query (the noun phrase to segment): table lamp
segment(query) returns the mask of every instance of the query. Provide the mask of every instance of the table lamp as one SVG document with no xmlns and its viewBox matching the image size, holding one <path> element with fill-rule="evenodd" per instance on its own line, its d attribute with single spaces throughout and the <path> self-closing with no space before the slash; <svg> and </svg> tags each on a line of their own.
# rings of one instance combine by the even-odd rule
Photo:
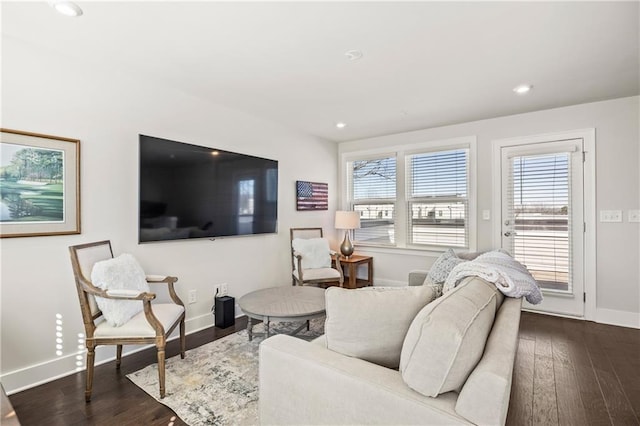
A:
<svg viewBox="0 0 640 426">
<path fill-rule="evenodd" d="M 340 248 L 341 253 L 348 258 L 353 254 L 354 248 L 349 235 L 350 230 L 360 228 L 360 217 L 359 212 L 353 211 L 336 211 L 335 218 L 335 229 L 345 229 L 345 236 Z"/>
</svg>

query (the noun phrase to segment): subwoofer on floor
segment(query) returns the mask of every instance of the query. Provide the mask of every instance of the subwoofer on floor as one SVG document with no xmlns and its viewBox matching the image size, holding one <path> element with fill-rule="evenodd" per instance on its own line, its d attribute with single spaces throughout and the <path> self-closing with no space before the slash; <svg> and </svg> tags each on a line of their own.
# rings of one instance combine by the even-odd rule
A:
<svg viewBox="0 0 640 426">
<path fill-rule="evenodd" d="M 215 297 L 215 326 L 221 328 L 226 328 L 235 325 L 235 298 L 230 296 L 224 296 L 220 297 Z"/>
</svg>

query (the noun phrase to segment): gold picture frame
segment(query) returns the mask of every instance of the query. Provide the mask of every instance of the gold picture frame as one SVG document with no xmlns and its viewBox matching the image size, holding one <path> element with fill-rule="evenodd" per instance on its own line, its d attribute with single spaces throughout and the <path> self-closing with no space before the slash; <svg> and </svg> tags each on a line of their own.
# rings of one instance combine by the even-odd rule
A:
<svg viewBox="0 0 640 426">
<path fill-rule="evenodd" d="M 0 238 L 80 234 L 80 140 L 0 128 Z"/>
</svg>

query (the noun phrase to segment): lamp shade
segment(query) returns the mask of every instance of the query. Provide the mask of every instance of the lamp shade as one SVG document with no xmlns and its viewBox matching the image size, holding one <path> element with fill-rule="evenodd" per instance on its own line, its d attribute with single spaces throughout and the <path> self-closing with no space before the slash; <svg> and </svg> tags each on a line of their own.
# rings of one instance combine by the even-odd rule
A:
<svg viewBox="0 0 640 426">
<path fill-rule="evenodd" d="M 360 217 L 359 212 L 353 211 L 336 211 L 335 218 L 335 229 L 345 229 L 347 230 L 360 228 Z"/>
</svg>

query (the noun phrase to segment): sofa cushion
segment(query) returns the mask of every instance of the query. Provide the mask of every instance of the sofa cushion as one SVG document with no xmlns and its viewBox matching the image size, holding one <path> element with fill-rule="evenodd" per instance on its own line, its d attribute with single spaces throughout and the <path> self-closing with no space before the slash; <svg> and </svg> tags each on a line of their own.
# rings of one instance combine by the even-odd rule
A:
<svg viewBox="0 0 640 426">
<path fill-rule="evenodd" d="M 479 278 L 473 277 L 465 280 L 455 289 L 424 307 L 416 316 L 408 330 L 401 350 L 400 369 L 403 379 L 408 386 L 424 395 L 434 397 L 442 393 L 460 389 L 480 359 L 495 316 L 498 296 L 495 286 Z"/>
<path fill-rule="evenodd" d="M 371 287 L 354 290 L 331 287 L 325 292 L 326 307 L 325 335 L 328 349 L 390 368 L 398 368 L 402 346 L 407 331 L 414 317 L 424 306 L 435 298 L 434 290 L 426 286 L 416 287 Z"/>
</svg>

